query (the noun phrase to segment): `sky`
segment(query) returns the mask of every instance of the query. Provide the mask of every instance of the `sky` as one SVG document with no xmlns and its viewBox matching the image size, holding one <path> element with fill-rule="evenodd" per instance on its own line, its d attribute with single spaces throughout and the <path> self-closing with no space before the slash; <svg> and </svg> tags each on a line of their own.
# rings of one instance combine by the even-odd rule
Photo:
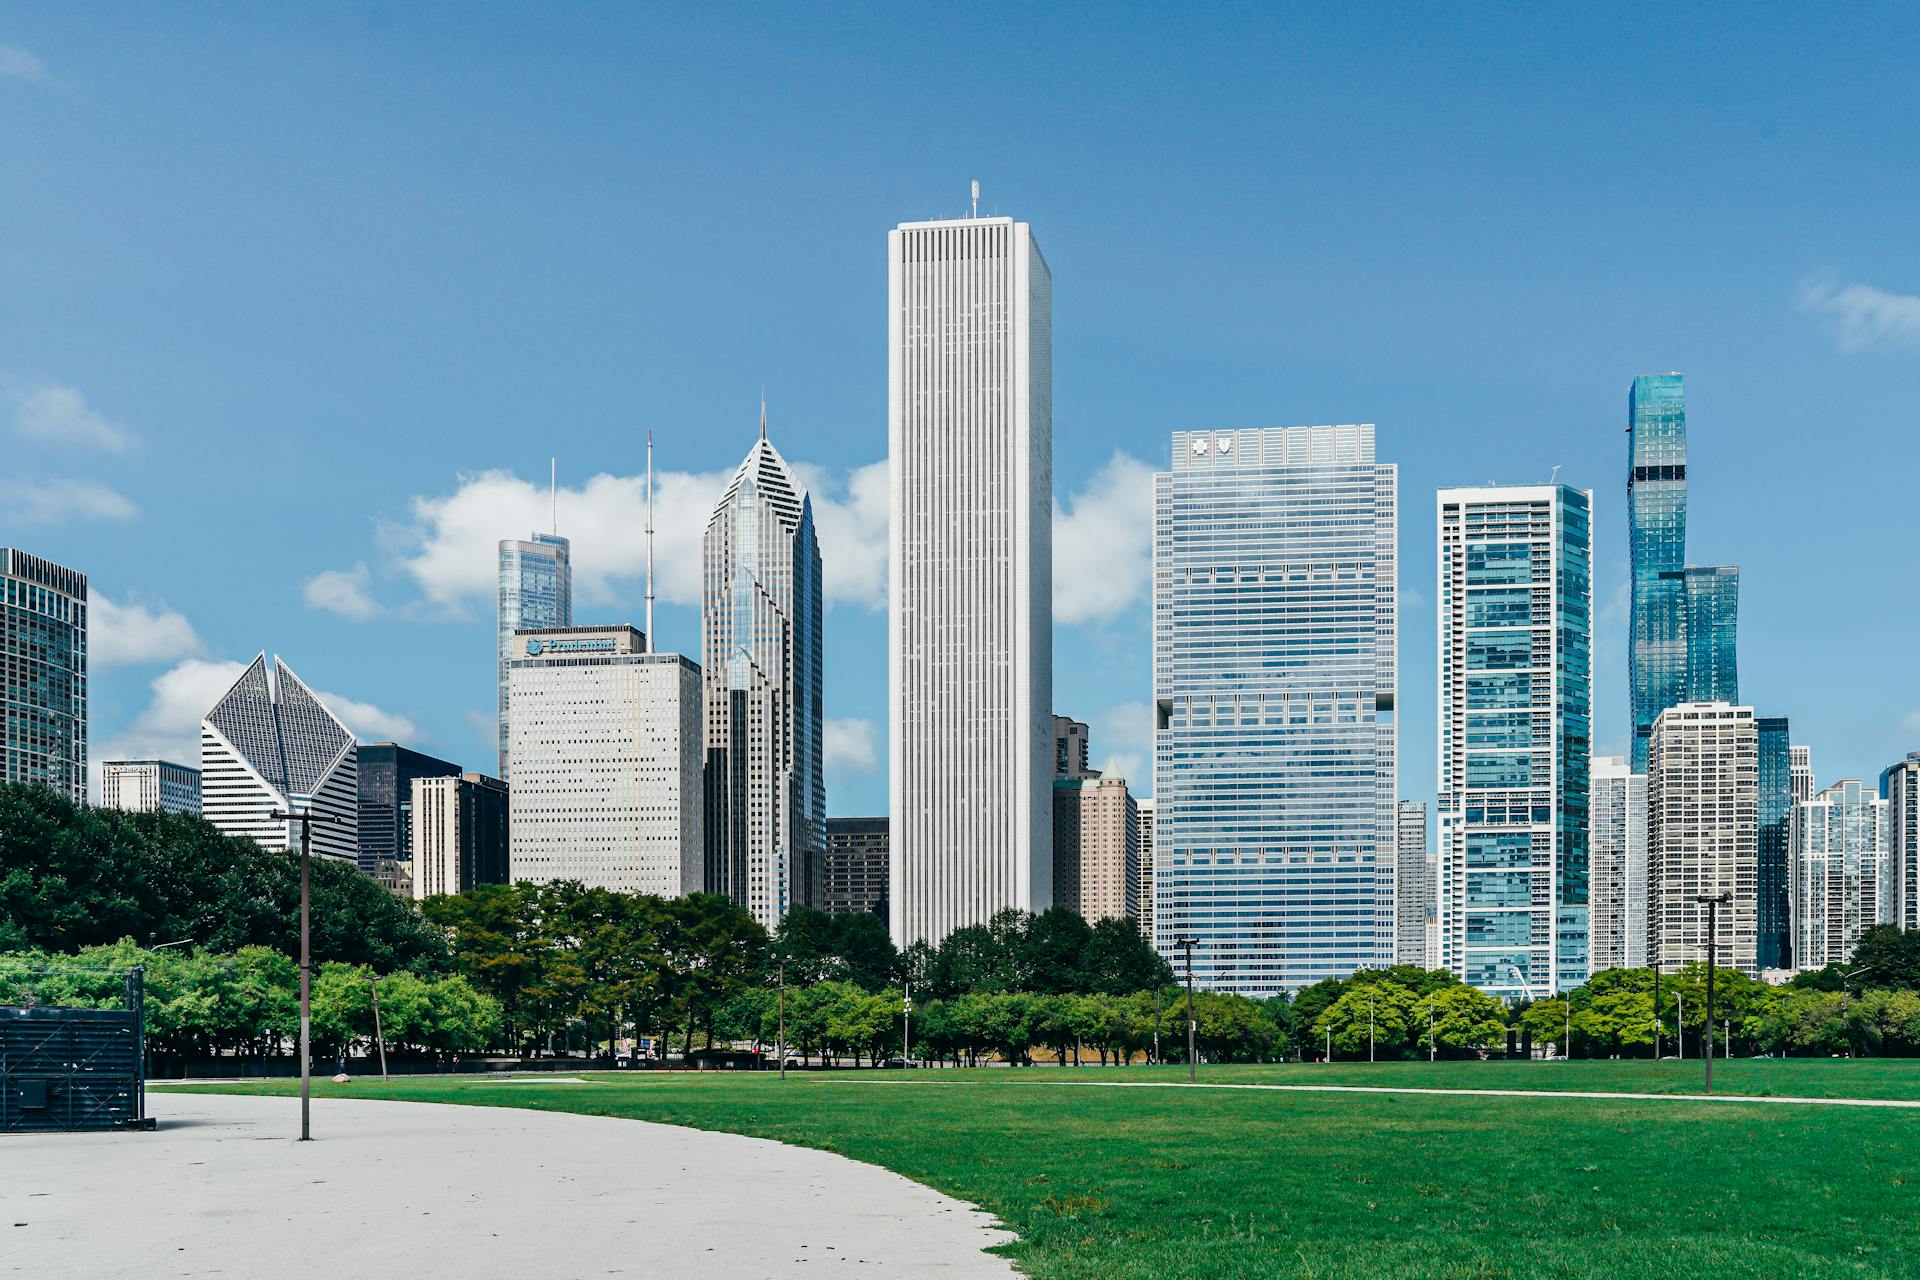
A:
<svg viewBox="0 0 1920 1280">
<path fill-rule="evenodd" d="M 1150 792 L 1150 485 L 1174 430 L 1369 421 L 1401 480 L 1401 796 L 1431 802 L 1434 786 L 1434 489 L 1559 477 L 1596 493 L 1595 751 L 1626 750 L 1626 387 L 1637 372 L 1684 371 L 1690 396 L 1690 561 L 1741 565 L 1740 694 L 1811 746 L 1818 779 L 1869 778 L 1920 743 L 1920 592 L 1913 589 L 1913 499 L 1920 442 L 1920 10 L 1901 6 L 1013 6 L 658 7 L 99 5 L 0 5 L 0 540 L 88 573 L 92 589 L 91 754 L 197 756 L 197 722 L 254 652 L 276 651 L 360 733 L 492 769 L 495 542 L 549 524 L 549 459 L 558 459 L 557 525 L 575 543 L 577 623 L 641 621 L 644 437 L 656 435 L 660 649 L 697 653 L 697 546 L 712 502 L 755 438 L 763 392 L 772 438 L 810 485 L 827 577 L 829 812 L 885 812 L 886 231 L 897 222 L 960 214 L 976 178 L 983 212 L 1030 221 L 1054 273 L 1055 709 L 1092 724 L 1092 756 Z"/>
</svg>

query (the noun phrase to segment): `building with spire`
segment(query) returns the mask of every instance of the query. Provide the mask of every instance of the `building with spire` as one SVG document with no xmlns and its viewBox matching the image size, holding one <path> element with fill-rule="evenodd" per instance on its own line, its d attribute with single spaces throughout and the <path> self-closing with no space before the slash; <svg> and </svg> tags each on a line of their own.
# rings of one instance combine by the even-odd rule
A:
<svg viewBox="0 0 1920 1280">
<path fill-rule="evenodd" d="M 509 662 L 518 655 L 514 638 L 515 631 L 572 627 L 572 587 L 569 540 L 555 533 L 535 533 L 528 540 L 504 539 L 498 543 L 497 688 L 497 733 L 499 778 L 509 777 Z"/>
<path fill-rule="evenodd" d="M 301 824 L 272 814 L 308 810 L 325 820 L 311 823 L 312 853 L 354 862 L 358 852 L 358 787 L 356 741 L 350 731 L 276 654 L 271 664 L 263 650 L 207 714 L 201 725 L 202 815 L 224 834 L 248 837 L 269 848 L 298 849 Z"/>
<path fill-rule="evenodd" d="M 791 906 L 820 904 L 827 837 L 823 772 L 822 570 L 810 500 L 793 470 L 768 439 L 763 400 L 759 438 L 740 464 L 709 520 L 703 539 L 703 693 L 705 728 L 705 888 L 726 894 L 769 930 L 777 928 Z"/>
</svg>

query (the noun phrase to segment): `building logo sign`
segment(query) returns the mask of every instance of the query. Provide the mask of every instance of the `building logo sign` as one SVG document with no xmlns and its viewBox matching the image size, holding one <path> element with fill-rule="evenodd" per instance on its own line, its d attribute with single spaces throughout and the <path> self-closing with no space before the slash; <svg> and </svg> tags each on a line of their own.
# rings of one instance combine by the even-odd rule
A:
<svg viewBox="0 0 1920 1280">
<path fill-rule="evenodd" d="M 526 643 L 526 652 L 531 656 L 547 654 L 593 652 L 615 652 L 617 643 L 613 637 L 584 637 L 571 639 L 549 640 L 529 639 Z"/>
</svg>

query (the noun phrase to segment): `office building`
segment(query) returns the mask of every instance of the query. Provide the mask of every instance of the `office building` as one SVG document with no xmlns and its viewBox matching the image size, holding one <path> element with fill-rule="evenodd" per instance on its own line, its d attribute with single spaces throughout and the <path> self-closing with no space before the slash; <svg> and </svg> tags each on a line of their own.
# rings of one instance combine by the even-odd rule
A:
<svg viewBox="0 0 1920 1280">
<path fill-rule="evenodd" d="M 199 816 L 202 808 L 200 772 L 197 768 L 157 759 L 102 762 L 100 807 L 134 811 L 157 810 Z"/>
<path fill-rule="evenodd" d="M 1888 802 L 1857 780 L 1847 779 L 1830 785 L 1813 798 L 1796 806 L 1794 825 L 1795 848 L 1792 881 L 1792 952 L 1795 968 L 1805 971 L 1849 962 L 1864 930 L 1887 919 L 1888 867 Z"/>
<path fill-rule="evenodd" d="M 392 743 L 361 744 L 357 751 L 359 807 L 359 864 L 362 871 L 377 878 L 394 876 L 394 870 L 381 865 L 386 862 L 406 863 L 412 859 L 412 825 L 413 780 L 420 778 L 461 776 L 460 766 Z"/>
<path fill-rule="evenodd" d="M 1752 709 L 1723 703 L 1683 703 L 1660 713 L 1650 745 L 1648 887 L 1649 962 L 1673 973 L 1683 964 L 1706 961 L 1707 911 L 1700 898 L 1725 893 L 1732 899 L 1716 911 L 1717 964 L 1757 978 L 1757 781 L 1758 759 L 1757 730 Z"/>
<path fill-rule="evenodd" d="M 1811 747 L 1806 745 L 1791 745 L 1790 750 L 1790 766 L 1792 797 L 1796 804 L 1812 798 L 1815 790 L 1815 780 L 1811 762 Z"/>
<path fill-rule="evenodd" d="M 1155 800 L 1150 797 L 1136 800 L 1136 813 L 1138 824 L 1137 842 L 1139 851 L 1140 877 L 1140 888 L 1136 913 L 1142 936 L 1151 942 L 1153 935 L 1154 863 L 1154 828 Z"/>
<path fill-rule="evenodd" d="M 1920 929 L 1920 752 L 1911 752 L 1900 762 L 1885 769 L 1880 776 L 1880 795 L 1886 806 L 1889 891 L 1887 897 L 1886 922 L 1904 929 Z"/>
<path fill-rule="evenodd" d="M 636 628 L 622 625 L 523 631 L 513 637 L 517 653 L 509 663 L 510 753 L 515 765 L 509 810 L 510 872 L 513 881 L 576 880 L 590 887 L 670 897 L 701 890 L 704 861 L 701 668 L 681 655 L 648 652 L 645 638 Z"/>
<path fill-rule="evenodd" d="M 358 863 L 358 795 L 356 742 L 351 732 L 276 654 L 270 666 L 263 650 L 201 721 L 202 815 L 226 835 L 249 837 L 267 848 L 299 849 L 302 823 L 275 814 L 311 812 L 310 848 L 313 854 Z"/>
<path fill-rule="evenodd" d="M 1591 972 L 1646 965 L 1646 898 L 1647 778 L 1631 772 L 1626 757 L 1596 757 L 1592 759 L 1589 854 L 1591 877 L 1590 904 Z"/>
<path fill-rule="evenodd" d="M 1393 873 L 1396 807 L 1396 469 L 1376 461 L 1371 424 L 1173 433 L 1171 470 L 1155 476 L 1154 627 L 1155 771 L 1155 947 L 1169 958 L 1182 953 L 1175 940 L 1192 936 L 1195 982 L 1206 987 L 1263 997 L 1387 962 L 1392 935 L 1383 880 Z"/>
<path fill-rule="evenodd" d="M 1427 806 L 1422 802 L 1400 801 L 1397 810 L 1396 866 L 1393 881 L 1393 911 L 1394 933 L 1392 964 L 1426 967 L 1428 938 L 1437 910 L 1436 866 L 1429 854 Z"/>
<path fill-rule="evenodd" d="M 509 878 L 510 797 L 506 783 L 474 771 L 462 775 L 420 774 L 409 781 L 408 817 L 410 822 L 408 871 L 410 896 L 418 900 L 437 895 L 463 893 L 483 884 L 505 884 Z"/>
<path fill-rule="evenodd" d="M 763 405 L 760 437 L 736 471 L 708 523 L 703 540 L 703 669 L 706 744 L 705 891 L 726 894 L 771 932 L 792 905 L 819 905 L 826 836 L 823 742 L 822 573 L 810 499 L 793 471 L 767 438 Z"/>
<path fill-rule="evenodd" d="M 1786 717 L 1757 717 L 1756 818 L 1757 827 L 1756 880 L 1756 966 L 1762 971 L 1791 968 L 1790 886 L 1792 851 L 1793 788 L 1789 723 Z"/>
<path fill-rule="evenodd" d="M 572 623 L 572 583 L 569 540 L 554 533 L 532 533 L 530 540 L 505 539 L 498 544 L 497 658 L 498 662 L 498 777 L 509 779 L 509 661 L 516 656 L 514 636 L 517 631 L 571 627 Z"/>
<path fill-rule="evenodd" d="M 1053 783 L 1054 904 L 1073 910 L 1090 923 L 1109 918 L 1136 920 L 1140 881 L 1139 830 L 1138 810 L 1123 776 L 1111 772 L 1082 777 L 1060 778 Z"/>
<path fill-rule="evenodd" d="M 889 452 L 890 472 L 889 715 L 892 933 L 897 943 L 938 942 L 955 928 L 984 921 L 1003 908 L 1045 909 L 1052 894 L 1051 740 L 1051 279 L 1029 226 L 1006 217 L 903 224 L 889 234 Z"/>
<path fill-rule="evenodd" d="M 1055 715 L 1051 718 L 1054 743 L 1054 779 L 1077 779 L 1099 776 L 1089 768 L 1089 734 L 1087 725 L 1064 716 Z"/>
<path fill-rule="evenodd" d="M 0 547 L 0 714 L 0 781 L 41 784 L 84 804 L 87 797 L 87 641 L 88 589 L 85 575 L 16 549 Z"/>
<path fill-rule="evenodd" d="M 1589 803 L 1591 760 L 1591 493 L 1563 485 L 1444 488 L 1437 493 L 1440 719 L 1438 760 L 1439 902 L 1442 965 L 1465 982 L 1499 997 L 1536 999 L 1583 984 L 1589 974 Z"/>
<path fill-rule="evenodd" d="M 889 917 L 889 825 L 887 817 L 828 818 L 827 822 L 827 845 L 824 859 L 822 909 L 832 914 L 871 913 L 886 921 Z"/>
</svg>

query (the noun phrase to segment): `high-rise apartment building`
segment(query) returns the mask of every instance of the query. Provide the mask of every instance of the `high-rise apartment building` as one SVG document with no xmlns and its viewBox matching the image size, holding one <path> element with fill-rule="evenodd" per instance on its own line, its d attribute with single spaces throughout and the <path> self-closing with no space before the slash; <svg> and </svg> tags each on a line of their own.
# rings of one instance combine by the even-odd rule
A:
<svg viewBox="0 0 1920 1280">
<path fill-rule="evenodd" d="M 463 893 L 483 884 L 507 884 L 509 876 L 510 796 L 505 782 L 472 771 L 463 775 L 421 774 L 409 779 L 410 896 L 419 901 L 435 895 Z"/>
<path fill-rule="evenodd" d="M 276 654 L 270 667 L 263 650 L 201 721 L 202 815 L 226 835 L 249 837 L 267 848 L 299 849 L 302 823 L 273 814 L 311 812 L 317 819 L 309 824 L 311 853 L 358 863 L 358 795 L 356 742 L 351 732 Z"/>
<path fill-rule="evenodd" d="M 1757 759 L 1756 786 L 1757 859 L 1756 874 L 1756 965 L 1762 971 L 1791 968 L 1790 884 L 1792 856 L 1793 787 L 1789 722 L 1786 717 L 1757 717 L 1756 722 Z"/>
<path fill-rule="evenodd" d="M 1136 814 L 1138 822 L 1137 842 L 1139 851 L 1140 875 L 1140 888 L 1136 913 L 1142 936 L 1151 942 L 1153 937 L 1155 818 L 1155 800 L 1149 797 L 1136 800 Z"/>
<path fill-rule="evenodd" d="M 1811 761 L 1811 747 L 1806 745 L 1790 745 L 1790 769 L 1792 796 L 1795 803 L 1811 799 L 1815 790 L 1815 779 Z"/>
<path fill-rule="evenodd" d="M 409 862 L 413 857 L 412 824 L 413 780 L 434 777 L 459 777 L 462 771 L 458 765 L 388 742 L 361 744 L 357 750 L 359 809 L 359 866 L 364 873 L 377 877 L 394 874 L 383 862 Z"/>
<path fill-rule="evenodd" d="M 1911 752 L 1900 762 L 1885 769 L 1880 776 L 1880 796 L 1887 804 L 1888 889 L 1886 922 L 1907 929 L 1920 928 L 1920 752 Z"/>
<path fill-rule="evenodd" d="M 823 744 L 822 571 L 810 499 L 795 474 L 767 438 L 763 406 L 760 437 L 741 463 L 709 520 L 703 539 L 703 667 L 705 722 L 705 889 L 729 896 L 769 930 L 777 929 L 791 905 L 819 905 L 826 838 Z"/>
<path fill-rule="evenodd" d="M 1400 801 L 1397 808 L 1395 872 L 1393 882 L 1393 933 L 1392 964 L 1427 967 L 1427 942 L 1437 913 L 1437 883 L 1435 862 L 1429 855 L 1427 806 L 1423 802 Z"/>
<path fill-rule="evenodd" d="M 1646 965 L 1647 778 L 1631 772 L 1626 757 L 1596 757 L 1592 759 L 1591 780 L 1589 856 L 1591 883 L 1590 894 L 1591 972 Z"/>
<path fill-rule="evenodd" d="M 1089 766 L 1089 733 L 1087 725 L 1064 716 L 1055 715 L 1051 718 L 1054 744 L 1054 779 L 1074 779 L 1098 776 Z"/>
<path fill-rule="evenodd" d="M 890 470 L 889 715 L 892 932 L 897 943 L 940 939 L 1003 908 L 1045 909 L 1052 892 L 1051 807 L 1051 274 L 1028 225 L 1005 217 L 962 220 L 903 224 L 889 233 L 889 452 Z"/>
<path fill-rule="evenodd" d="M 18 550 L 0 546 L 0 781 L 36 783 L 53 789 L 80 803 L 87 799 L 87 711 L 88 591 L 86 575 Z"/>
<path fill-rule="evenodd" d="M 1396 816 L 1397 469 L 1375 461 L 1371 424 L 1173 433 L 1171 470 L 1155 476 L 1154 627 L 1155 771 L 1154 945 L 1166 956 L 1179 955 L 1178 938 L 1194 937 L 1194 979 L 1202 986 L 1264 996 L 1384 963 L 1391 950 L 1390 895 Z"/>
<path fill-rule="evenodd" d="M 100 807 L 132 811 L 157 810 L 199 816 L 202 808 L 200 769 L 158 759 L 102 762 Z"/>
<path fill-rule="evenodd" d="M 1651 742 L 1648 788 L 1649 821 L 1648 892 L 1649 962 L 1672 972 L 1685 963 L 1706 961 L 1707 911 L 1700 897 L 1726 893 L 1732 900 L 1716 911 L 1717 964 L 1757 977 L 1757 795 L 1758 741 L 1753 709 L 1722 703 L 1682 703 L 1659 714 Z"/>
<path fill-rule="evenodd" d="M 1796 805 L 1792 904 L 1794 968 L 1805 971 L 1848 962 L 1865 929 L 1887 920 L 1888 866 L 1888 802 L 1857 780 L 1846 779 L 1828 786 L 1812 799 Z"/>
<path fill-rule="evenodd" d="M 1140 878 L 1138 811 L 1124 778 L 1113 774 L 1057 779 L 1053 784 L 1054 904 L 1075 911 L 1090 923 L 1109 918 L 1136 920 Z"/>
<path fill-rule="evenodd" d="M 508 747 L 515 765 L 509 810 L 510 870 L 513 881 L 577 880 L 590 887 L 670 897 L 701 890 L 704 863 L 702 681 L 700 666 L 681 655 L 649 652 L 643 634 L 625 625 L 521 631 L 513 637 L 518 654 L 508 663 L 512 736 Z"/>
<path fill-rule="evenodd" d="M 529 540 L 505 539 L 498 544 L 497 658 L 498 662 L 498 771 L 501 779 L 509 778 L 509 662 L 517 654 L 514 637 L 517 631 L 571 627 L 572 623 L 572 582 L 569 540 L 556 534 L 535 532 Z"/>
<path fill-rule="evenodd" d="M 1438 761 L 1439 895 L 1442 964 L 1462 980 L 1493 995 L 1535 999 L 1582 984 L 1589 974 L 1589 810 L 1591 734 L 1591 493 L 1563 485 L 1446 488 L 1438 491 L 1440 728 Z"/>
<path fill-rule="evenodd" d="M 827 845 L 824 859 L 822 909 L 832 914 L 871 913 L 885 920 L 889 918 L 889 821 L 883 817 L 828 818 L 827 823 Z"/>
</svg>

